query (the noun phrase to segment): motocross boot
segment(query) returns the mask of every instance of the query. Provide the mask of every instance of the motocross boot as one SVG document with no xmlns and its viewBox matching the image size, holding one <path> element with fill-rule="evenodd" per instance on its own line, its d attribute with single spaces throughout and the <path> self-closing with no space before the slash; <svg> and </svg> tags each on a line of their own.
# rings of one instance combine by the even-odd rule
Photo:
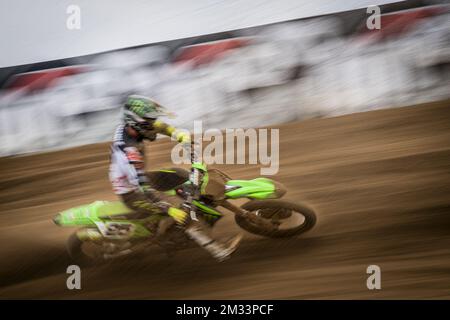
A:
<svg viewBox="0 0 450 320">
<path fill-rule="evenodd" d="M 231 254 L 235 252 L 242 238 L 241 234 L 236 235 L 225 244 L 219 242 L 210 237 L 199 223 L 192 223 L 187 227 L 185 231 L 190 238 L 200 246 L 206 250 L 216 259 L 220 262 L 224 261 L 230 258 Z"/>
<path fill-rule="evenodd" d="M 206 250 L 216 259 L 221 262 L 229 258 L 233 252 L 237 249 L 242 237 L 240 234 L 234 237 L 225 244 L 219 242 L 210 237 L 205 230 L 203 225 L 200 222 L 190 221 L 185 230 L 186 234 L 195 242 Z M 185 224 L 188 219 L 188 214 L 184 211 L 177 208 L 172 207 L 168 210 L 168 214 L 180 225 Z"/>
</svg>

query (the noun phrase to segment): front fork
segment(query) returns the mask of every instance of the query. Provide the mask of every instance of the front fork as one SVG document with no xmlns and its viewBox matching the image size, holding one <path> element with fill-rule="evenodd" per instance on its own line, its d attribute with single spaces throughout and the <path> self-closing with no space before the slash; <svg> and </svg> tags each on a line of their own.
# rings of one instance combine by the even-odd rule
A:
<svg viewBox="0 0 450 320">
<path fill-rule="evenodd" d="M 237 215 L 237 216 L 241 216 L 246 219 L 259 226 L 266 229 L 268 231 L 273 231 L 277 229 L 277 227 L 269 221 L 265 219 L 260 218 L 254 214 L 233 204 L 227 200 L 225 200 L 219 204 L 221 205 L 221 206 L 231 211 Z"/>
</svg>

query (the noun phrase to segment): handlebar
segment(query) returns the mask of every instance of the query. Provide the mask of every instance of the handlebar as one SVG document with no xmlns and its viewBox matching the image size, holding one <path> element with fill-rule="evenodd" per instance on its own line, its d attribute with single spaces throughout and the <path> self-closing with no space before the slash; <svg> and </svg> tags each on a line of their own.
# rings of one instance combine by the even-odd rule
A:
<svg viewBox="0 0 450 320">
<path fill-rule="evenodd" d="M 197 168 L 195 166 L 191 166 L 191 172 L 189 178 L 190 182 L 193 187 L 193 189 L 187 200 L 190 208 L 190 216 L 193 221 L 199 221 L 196 215 L 195 208 L 192 204 L 194 199 L 197 200 L 200 194 L 200 179 L 201 171 Z M 198 163 L 198 156 L 195 149 L 195 143 L 191 142 L 190 146 L 191 164 Z"/>
</svg>

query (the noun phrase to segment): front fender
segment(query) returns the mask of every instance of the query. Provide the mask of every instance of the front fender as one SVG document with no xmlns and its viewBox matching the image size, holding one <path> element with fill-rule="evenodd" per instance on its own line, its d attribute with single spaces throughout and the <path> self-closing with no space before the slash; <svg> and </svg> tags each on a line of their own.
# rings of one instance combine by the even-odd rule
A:
<svg viewBox="0 0 450 320">
<path fill-rule="evenodd" d="M 226 197 L 233 199 L 240 198 L 263 199 L 274 199 L 281 198 L 287 191 L 285 187 L 280 183 L 271 179 L 267 178 L 260 177 L 252 180 L 230 180 L 225 183 L 229 189 L 226 193 Z"/>
</svg>

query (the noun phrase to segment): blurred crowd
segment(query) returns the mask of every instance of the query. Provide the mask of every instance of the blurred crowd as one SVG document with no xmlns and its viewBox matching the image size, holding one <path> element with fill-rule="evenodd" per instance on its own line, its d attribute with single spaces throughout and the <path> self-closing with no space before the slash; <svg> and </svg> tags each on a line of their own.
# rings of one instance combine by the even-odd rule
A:
<svg viewBox="0 0 450 320">
<path fill-rule="evenodd" d="M 9 79 L 0 92 L 0 156 L 65 147 L 110 140 L 115 125 L 120 121 L 120 109 L 124 96 L 132 92 L 153 97 L 177 114 L 177 118 L 168 121 L 180 127 L 190 129 L 194 120 L 202 119 L 205 128 L 246 127 L 261 126 L 316 117 L 332 116 L 375 109 L 405 106 L 449 98 L 450 24 L 448 5 L 435 5 L 381 15 L 381 30 L 368 31 L 362 18 L 349 34 L 342 17 L 330 16 L 289 22 L 237 31 L 222 39 L 204 42 L 198 37 L 192 45 L 173 46 L 160 44 L 106 53 L 79 59 L 75 65 L 17 74 Z"/>
</svg>

